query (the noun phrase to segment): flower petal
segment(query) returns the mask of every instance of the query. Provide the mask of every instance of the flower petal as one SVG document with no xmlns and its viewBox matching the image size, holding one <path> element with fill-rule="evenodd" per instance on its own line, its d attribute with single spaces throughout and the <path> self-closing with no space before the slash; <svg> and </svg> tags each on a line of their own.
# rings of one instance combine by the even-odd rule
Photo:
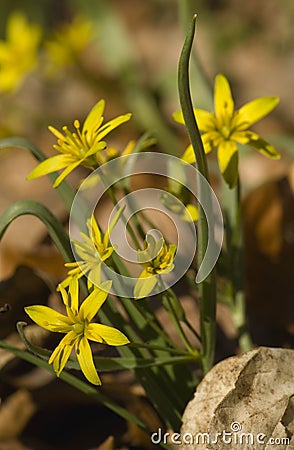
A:
<svg viewBox="0 0 294 450">
<path fill-rule="evenodd" d="M 120 207 L 115 214 L 114 217 L 111 222 L 105 233 L 103 240 L 103 243 L 105 248 L 108 246 L 109 238 L 113 229 L 117 223 L 122 213 L 125 208 L 125 205 L 124 205 Z"/>
<path fill-rule="evenodd" d="M 95 323 L 91 323 L 86 327 L 85 336 L 86 338 L 99 343 L 105 343 L 109 345 L 118 346 L 127 344 L 130 342 L 126 336 L 121 332 L 115 328 L 108 326 L 100 324 Z"/>
<path fill-rule="evenodd" d="M 251 131 L 247 131 L 245 132 L 244 133 L 244 144 L 249 145 L 253 147 L 259 151 L 259 152 L 268 157 L 274 159 L 280 159 L 280 155 L 274 146 L 273 146 L 269 143 L 260 137 L 258 134 Z M 246 138 L 246 143 L 245 141 Z"/>
<path fill-rule="evenodd" d="M 196 206 L 192 204 L 187 204 L 186 207 L 186 213 L 182 216 L 181 217 L 183 220 L 191 222 L 192 221 L 194 222 L 198 221 L 199 216 L 199 212 Z"/>
<path fill-rule="evenodd" d="M 189 164 L 192 164 L 196 162 L 195 153 L 192 146 L 193 145 L 189 145 L 185 151 L 181 158 L 181 160 Z"/>
<path fill-rule="evenodd" d="M 133 114 L 129 113 L 124 115 L 119 116 L 116 118 L 111 120 L 101 127 L 97 136 L 97 139 L 100 140 L 102 139 L 114 129 L 126 122 L 129 121 L 132 115 Z"/>
<path fill-rule="evenodd" d="M 245 129 L 247 128 L 268 114 L 277 106 L 279 102 L 279 97 L 270 96 L 258 98 L 246 104 L 242 107 L 236 112 L 237 116 L 236 116 L 239 124 L 244 124 L 240 129 Z"/>
<path fill-rule="evenodd" d="M 72 351 L 74 345 L 76 341 L 76 335 L 74 331 L 71 331 L 61 340 L 59 344 L 52 353 L 48 362 L 49 364 L 53 364 L 54 371 L 56 372 L 57 376 L 59 376 L 61 372 L 64 368 L 67 362 Z"/>
<path fill-rule="evenodd" d="M 69 319 L 64 315 L 46 306 L 40 305 L 35 305 L 33 306 L 29 306 L 24 308 L 26 312 L 32 320 L 40 326 L 50 331 L 57 332 L 66 333 L 71 330 L 71 323 Z"/>
<path fill-rule="evenodd" d="M 238 152 L 236 143 L 232 141 L 223 141 L 218 148 L 218 160 L 220 169 L 223 176 L 230 188 L 234 187 L 236 185 L 238 178 Z"/>
<path fill-rule="evenodd" d="M 74 276 L 75 277 L 72 277 L 69 283 L 68 294 L 68 306 L 74 315 L 78 315 L 79 301 L 79 284 L 78 277 Z"/>
<path fill-rule="evenodd" d="M 194 113 L 196 117 L 197 123 L 198 126 L 200 131 L 205 132 L 215 128 L 215 115 L 204 110 L 200 109 L 194 109 Z"/>
<path fill-rule="evenodd" d="M 85 157 L 85 159 L 97 153 L 98 152 L 106 149 L 107 145 L 105 141 L 101 141 L 96 143 L 86 152 L 84 159 Z"/>
<path fill-rule="evenodd" d="M 226 118 L 232 117 L 234 112 L 234 104 L 229 83 L 225 76 L 221 74 L 218 74 L 215 79 L 214 100 L 215 112 L 217 119 L 222 120 Z"/>
<path fill-rule="evenodd" d="M 65 178 L 78 166 L 82 163 L 82 160 L 78 160 L 77 162 L 75 157 L 73 162 L 67 166 L 63 172 L 58 176 L 53 185 L 54 188 L 58 187 Z"/>
<path fill-rule="evenodd" d="M 90 235 L 96 245 L 101 245 L 102 243 L 101 232 L 96 220 L 94 214 L 93 214 L 90 219 L 87 220 L 87 227 Z"/>
<path fill-rule="evenodd" d="M 144 269 L 137 280 L 137 281 L 134 288 L 134 296 L 136 300 L 139 299 L 147 297 L 152 291 L 156 285 L 158 280 L 157 276 L 149 273 Z"/>
<path fill-rule="evenodd" d="M 83 373 L 89 382 L 96 385 L 101 385 L 101 381 L 97 373 L 93 360 L 92 352 L 90 346 L 85 336 L 76 344 L 76 355 L 81 369 Z"/>
<path fill-rule="evenodd" d="M 173 119 L 178 123 L 183 124 L 185 124 L 183 114 L 181 109 L 172 114 Z"/>
<path fill-rule="evenodd" d="M 91 134 L 93 130 L 94 129 L 98 129 L 98 128 L 101 124 L 103 119 L 102 116 L 104 111 L 105 105 L 105 101 L 102 99 L 94 105 L 94 106 L 90 111 L 83 125 L 83 129 L 82 134 L 86 133 Z"/>
<path fill-rule="evenodd" d="M 72 163 L 74 158 L 70 155 L 60 154 L 62 155 L 56 155 L 47 159 L 43 161 L 31 171 L 31 172 L 27 177 L 28 180 L 34 179 L 48 174 L 62 169 L 66 167 L 70 164 Z"/>
<path fill-rule="evenodd" d="M 81 305 L 79 313 L 80 319 L 83 321 L 87 320 L 89 322 L 92 320 L 99 310 L 106 299 L 110 290 L 112 282 L 110 281 L 106 281 L 101 283 L 99 288 L 95 287 L 93 291 L 83 302 Z"/>
</svg>

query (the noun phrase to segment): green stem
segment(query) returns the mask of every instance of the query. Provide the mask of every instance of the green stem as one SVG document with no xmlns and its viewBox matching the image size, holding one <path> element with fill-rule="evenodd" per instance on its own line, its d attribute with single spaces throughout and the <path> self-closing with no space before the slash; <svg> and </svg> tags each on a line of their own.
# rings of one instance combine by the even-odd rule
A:
<svg viewBox="0 0 294 450">
<path fill-rule="evenodd" d="M 122 212 L 121 217 L 122 219 L 127 228 L 127 230 L 131 237 L 135 246 L 138 248 L 136 249 L 141 249 L 141 246 L 133 229 L 131 225 L 127 220 Z M 107 191 L 108 194 L 114 206 L 118 206 L 118 202 L 116 198 L 115 193 L 113 186 L 110 186 Z M 101 173 L 101 170 L 99 174 L 101 179 L 105 186 L 109 185 L 108 184 L 106 178 L 102 172 Z"/>
<path fill-rule="evenodd" d="M 163 280 L 159 277 L 159 283 L 162 288 L 166 288 L 162 296 L 163 305 L 167 311 L 175 327 L 180 338 L 185 346 L 187 350 L 190 355 L 198 356 L 198 351 L 194 349 L 193 345 L 190 342 L 182 326 L 181 321 L 185 322 L 184 321 L 185 317 L 185 313 L 177 298 L 172 290 L 172 289 L 166 287 Z"/>
<path fill-rule="evenodd" d="M 209 182 L 208 166 L 201 137 L 194 113 L 190 90 L 189 71 L 189 63 L 195 31 L 196 19 L 194 15 L 191 27 L 187 35 L 182 51 L 179 63 L 178 80 L 180 101 L 184 119 L 189 137 L 194 150 L 196 161 L 196 165 L 199 172 Z M 200 298 L 200 319 L 202 367 L 205 375 L 213 365 L 214 359 L 216 332 L 216 294 L 215 275 L 213 270 L 207 278 L 199 284 Z M 202 264 L 208 243 L 208 228 L 204 211 L 201 205 L 205 204 L 206 210 L 210 215 L 212 212 L 211 197 L 198 176 L 199 201 L 200 200 L 198 227 L 199 242 L 198 249 L 198 265 Z"/>
<path fill-rule="evenodd" d="M 234 210 L 235 214 L 235 218 L 233 226 L 233 237 L 232 260 L 233 286 L 233 319 L 237 328 L 240 348 L 244 352 L 251 350 L 253 348 L 253 344 L 247 328 L 244 288 L 244 259 L 243 238 L 241 195 L 241 187 L 239 177 L 235 192 L 235 205 Z"/>
</svg>

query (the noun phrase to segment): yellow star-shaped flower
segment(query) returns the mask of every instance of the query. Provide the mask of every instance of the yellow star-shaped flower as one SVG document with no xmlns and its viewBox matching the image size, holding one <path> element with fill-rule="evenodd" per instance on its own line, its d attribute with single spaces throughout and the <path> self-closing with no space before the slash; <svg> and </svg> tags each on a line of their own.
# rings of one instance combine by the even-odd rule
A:
<svg viewBox="0 0 294 450">
<path fill-rule="evenodd" d="M 29 174 L 28 179 L 33 179 L 63 169 L 63 172 L 57 178 L 53 187 L 57 187 L 77 166 L 82 165 L 89 168 L 96 169 L 99 165 L 99 159 L 98 155 L 100 151 L 105 149 L 107 145 L 102 139 L 114 129 L 131 118 L 131 114 L 122 115 L 102 125 L 103 121 L 103 114 L 105 106 L 105 100 L 100 100 L 90 111 L 81 129 L 79 121 L 75 120 L 74 125 L 77 131 L 72 133 L 65 125 L 63 128 L 63 134 L 51 126 L 48 129 L 58 138 L 58 142 L 54 147 L 60 154 L 51 157 L 42 162 Z"/>
<path fill-rule="evenodd" d="M 33 321 L 43 328 L 53 332 L 66 333 L 65 335 L 51 355 L 48 363 L 53 365 L 54 370 L 59 377 L 66 364 L 73 349 L 75 350 L 76 356 L 81 369 L 88 381 L 96 385 L 100 385 L 101 381 L 98 375 L 95 367 L 91 350 L 89 340 L 100 343 L 116 346 L 124 345 L 130 342 L 126 336 L 118 330 L 112 327 L 92 322 L 95 316 L 105 301 L 111 286 L 111 281 L 107 281 L 101 284 L 101 289 L 95 288 L 79 307 L 78 292 L 78 283 L 76 279 L 72 281 L 68 294 L 62 286 L 59 287 L 66 310 L 67 315 L 62 314 L 46 306 L 41 305 L 29 306 L 25 308 L 26 312 Z"/>
<path fill-rule="evenodd" d="M 158 275 L 162 274 L 166 274 L 172 271 L 174 267 L 174 263 L 173 263 L 176 250 L 176 244 L 166 244 L 162 236 L 158 241 L 151 235 L 147 235 L 144 244 L 145 250 L 138 250 L 138 262 L 143 268 L 143 270 L 139 276 L 134 288 L 134 297 L 138 299 L 146 297 L 152 292 L 158 281 Z"/>
<path fill-rule="evenodd" d="M 98 286 L 101 281 L 101 263 L 110 258 L 116 247 L 109 244 L 111 232 L 117 223 L 124 209 L 124 205 L 118 209 L 105 233 L 103 237 L 95 218 L 94 215 L 87 221 L 87 225 L 89 236 L 81 232 L 80 234 L 84 242 L 73 240 L 73 244 L 76 252 L 80 259 L 79 261 L 65 264 L 65 266 L 71 268 L 66 279 L 62 281 L 61 285 L 66 288 L 70 283 L 72 278 L 79 278 L 86 274 L 88 281 L 88 288 L 91 289 L 93 285 Z"/>
<path fill-rule="evenodd" d="M 16 90 L 22 82 L 25 75 L 37 66 L 37 53 L 41 38 L 41 28 L 37 25 L 28 23 L 25 16 L 20 12 L 14 12 L 8 17 L 6 36 L 6 40 L 0 40 L 0 91 L 9 92 Z"/>
<path fill-rule="evenodd" d="M 237 143 L 249 145 L 253 147 L 263 154 L 274 159 L 279 159 L 280 155 L 275 148 L 256 133 L 247 129 L 253 124 L 258 121 L 269 113 L 277 106 L 279 99 L 273 96 L 261 97 L 254 100 L 246 104 L 236 111 L 229 83 L 223 74 L 216 75 L 214 94 L 214 112 L 210 113 L 204 110 L 198 109 L 194 110 L 199 129 L 202 133 L 202 138 L 206 154 L 210 152 L 216 147 L 218 150 L 218 160 L 221 172 L 225 180 L 230 187 L 234 187 L 238 179 L 238 152 Z M 191 163 L 195 162 L 195 156 L 190 146 L 183 155 L 183 159 L 187 162 Z M 173 116 L 177 122 L 184 124 L 182 112 L 178 111 Z"/>
<path fill-rule="evenodd" d="M 77 15 L 70 24 L 66 23 L 56 30 L 52 38 L 45 42 L 49 57 L 54 65 L 64 67 L 74 63 L 78 60 L 79 56 L 90 42 L 94 35 L 92 24 L 88 21 Z"/>
</svg>

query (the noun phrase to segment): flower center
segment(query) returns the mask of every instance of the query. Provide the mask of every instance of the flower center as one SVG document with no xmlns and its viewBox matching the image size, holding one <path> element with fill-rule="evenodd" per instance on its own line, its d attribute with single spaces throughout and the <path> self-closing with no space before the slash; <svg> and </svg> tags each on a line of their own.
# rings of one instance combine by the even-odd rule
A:
<svg viewBox="0 0 294 450">
<path fill-rule="evenodd" d="M 220 130 L 220 132 L 222 135 L 224 139 L 228 139 L 230 136 L 232 131 L 231 127 L 230 127 L 227 125 L 223 125 Z"/>
<path fill-rule="evenodd" d="M 72 327 L 74 331 L 77 335 L 79 335 L 84 333 L 84 330 L 85 324 L 81 322 L 78 322 L 74 324 L 73 323 Z"/>
</svg>

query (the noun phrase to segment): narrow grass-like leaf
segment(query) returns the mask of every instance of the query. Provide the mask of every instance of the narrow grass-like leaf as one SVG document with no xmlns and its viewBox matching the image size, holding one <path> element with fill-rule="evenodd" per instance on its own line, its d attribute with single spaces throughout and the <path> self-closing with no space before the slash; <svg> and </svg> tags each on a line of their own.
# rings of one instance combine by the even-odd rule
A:
<svg viewBox="0 0 294 450">
<path fill-rule="evenodd" d="M 0 139 L 0 149 L 15 148 L 20 148 L 28 150 L 36 159 L 39 162 L 46 160 L 46 156 L 35 146 L 29 141 L 23 138 L 19 137 L 8 137 L 10 138 Z M 68 211 L 70 210 L 75 193 L 71 187 L 65 182 L 62 182 L 58 188 L 56 188 L 57 191 L 64 203 Z M 58 173 L 53 173 L 48 175 L 48 177 L 53 185 L 58 176 Z"/>
<path fill-rule="evenodd" d="M 24 215 L 32 215 L 40 219 L 45 225 L 50 236 L 66 261 L 71 261 L 73 258 L 69 238 L 63 226 L 56 217 L 52 214 L 50 210 L 43 205 L 37 202 L 28 200 L 19 200 L 7 208 L 0 217 L 0 240 L 1 240 L 7 228 L 17 218 Z"/>
</svg>

